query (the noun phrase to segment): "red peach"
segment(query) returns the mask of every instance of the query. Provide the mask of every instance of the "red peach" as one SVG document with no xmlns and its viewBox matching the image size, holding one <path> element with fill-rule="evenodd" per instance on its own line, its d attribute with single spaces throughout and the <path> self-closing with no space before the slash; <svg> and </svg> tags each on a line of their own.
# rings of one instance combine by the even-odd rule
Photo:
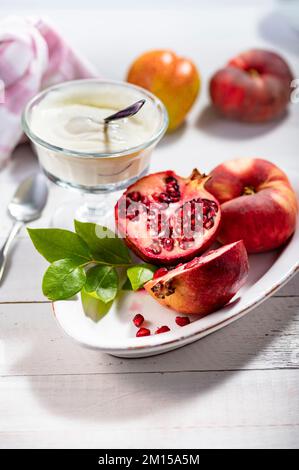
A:
<svg viewBox="0 0 299 470">
<path fill-rule="evenodd" d="M 285 243 L 295 230 L 297 213 L 297 198 L 285 173 L 272 163 L 262 159 L 237 159 L 225 162 L 216 167 L 210 174 L 211 178 L 206 184 L 207 189 L 216 197 L 221 204 L 222 215 L 218 240 L 224 244 L 242 239 L 248 252 L 255 253 L 267 251 L 278 247 Z"/>
<path fill-rule="evenodd" d="M 276 53 L 260 49 L 254 49 L 243 53 L 229 61 L 228 65 L 215 73 L 210 82 L 210 93 L 212 101 L 216 108 L 226 117 L 242 121 L 253 122 L 264 122 L 272 120 L 282 115 L 286 108 L 290 99 L 291 90 L 290 85 L 293 79 L 293 75 L 288 65 L 283 58 Z"/>
</svg>

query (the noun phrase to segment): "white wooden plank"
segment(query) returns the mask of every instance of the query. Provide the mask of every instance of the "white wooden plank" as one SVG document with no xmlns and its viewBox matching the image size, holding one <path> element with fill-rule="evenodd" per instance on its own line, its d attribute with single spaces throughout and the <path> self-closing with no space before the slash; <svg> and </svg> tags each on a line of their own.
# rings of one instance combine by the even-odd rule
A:
<svg viewBox="0 0 299 470">
<path fill-rule="evenodd" d="M 72 447 L 76 446 L 106 448 L 120 447 L 128 448 L 139 447 L 158 448 L 173 447 L 177 448 L 192 447 L 297 447 L 299 443 L 299 378 L 298 371 L 287 370 L 272 371 L 213 372 L 98 375 L 19 377 L 2 378 L 0 384 L 0 447 Z"/>
<path fill-rule="evenodd" d="M 48 301 L 42 294 L 41 285 L 43 274 L 49 264 L 34 248 L 30 239 L 26 235 L 26 238 L 20 238 L 16 240 L 12 251 L 10 254 L 9 259 L 0 288 L 0 302 L 29 301 Z M 0 239 L 0 243 L 3 243 L 4 239 Z"/>
<path fill-rule="evenodd" d="M 116 358 L 100 352 L 83 348 L 64 334 L 54 319 L 49 304 L 22 304 L 0 305 L 0 336 L 1 340 L 0 375 L 72 374 L 113 373 L 127 373 L 188 370 L 205 371 L 251 369 L 299 368 L 299 298 L 272 298 L 243 318 L 223 329 L 197 342 L 178 350 L 159 356 L 140 359 L 126 359 Z"/>
<path fill-rule="evenodd" d="M 43 301 L 47 300 L 43 295 L 41 289 L 41 284 L 43 273 L 49 264 L 37 253 L 28 237 L 21 238 L 15 243 L 14 250 L 10 257 L 10 261 L 7 268 L 3 282 L 0 287 L 0 302 Z M 280 296 L 299 295 L 299 274 L 285 286 L 274 294 Z M 5 239 L 0 239 L 0 244 Z"/>
<path fill-rule="evenodd" d="M 106 429 L 99 425 L 92 429 L 83 427 L 81 433 L 78 424 L 73 424 L 72 428 L 63 429 L 58 428 L 53 432 L 46 431 L 39 429 L 38 431 L 32 430 L 0 433 L 0 448 L 9 449 L 21 448 L 28 449 L 45 449 L 57 449 L 61 448 L 76 449 L 80 448 L 115 449 L 123 448 L 130 449 L 152 449 L 179 449 L 184 448 L 189 449 L 214 449 L 218 448 L 231 449 L 298 449 L 298 426 L 282 426 L 278 425 L 262 426 L 243 426 L 229 427 L 225 425 L 220 425 L 212 427 L 205 427 L 185 426 L 181 428 L 173 427 L 154 428 L 140 427 L 136 429 L 115 425 L 113 432 L 106 433 Z"/>
</svg>

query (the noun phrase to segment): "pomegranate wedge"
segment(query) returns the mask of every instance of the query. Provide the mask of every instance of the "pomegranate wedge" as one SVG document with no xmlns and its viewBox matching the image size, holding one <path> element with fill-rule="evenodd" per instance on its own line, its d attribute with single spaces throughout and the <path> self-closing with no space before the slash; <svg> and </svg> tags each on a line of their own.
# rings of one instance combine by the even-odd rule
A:
<svg viewBox="0 0 299 470">
<path fill-rule="evenodd" d="M 184 314 L 199 314 L 203 316 L 216 310 L 228 303 L 246 281 L 249 267 L 247 253 L 243 241 L 239 241 L 214 250 L 212 250 L 201 256 L 170 271 L 165 275 L 157 279 L 152 280 L 146 283 L 144 287 L 148 293 L 162 305 Z"/>
</svg>

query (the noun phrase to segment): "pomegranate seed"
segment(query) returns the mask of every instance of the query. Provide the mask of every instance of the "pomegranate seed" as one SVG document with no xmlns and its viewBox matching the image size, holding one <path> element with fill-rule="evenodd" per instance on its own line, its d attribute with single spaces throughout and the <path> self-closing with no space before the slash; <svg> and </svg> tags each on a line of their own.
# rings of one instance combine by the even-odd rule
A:
<svg viewBox="0 0 299 470">
<path fill-rule="evenodd" d="M 162 244 L 165 250 L 170 251 L 172 251 L 174 246 L 174 240 L 170 238 L 165 238 L 164 240 L 163 238 Z"/>
<path fill-rule="evenodd" d="M 139 314 L 136 314 L 133 319 L 133 324 L 134 322 L 135 326 L 139 328 L 142 324 L 144 322 L 144 318 L 143 315 Z"/>
<path fill-rule="evenodd" d="M 141 203 L 145 205 L 145 206 L 149 206 L 150 204 L 150 199 L 145 195 L 144 194 L 141 198 Z"/>
<path fill-rule="evenodd" d="M 153 276 L 153 279 L 156 279 L 165 275 L 168 273 L 168 269 L 163 267 L 161 268 L 160 268 L 156 271 L 155 272 Z"/>
<path fill-rule="evenodd" d="M 169 327 L 165 325 L 166 326 L 162 326 L 157 329 L 155 333 L 155 334 L 159 334 L 164 333 L 170 331 L 170 328 Z"/>
<path fill-rule="evenodd" d="M 166 177 L 165 181 L 167 184 L 172 183 L 177 183 L 177 182 L 176 178 L 172 176 L 167 176 L 169 177 Z"/>
<path fill-rule="evenodd" d="M 216 202 L 212 201 L 211 203 L 211 207 L 215 210 L 216 214 L 218 212 L 219 208 Z"/>
<path fill-rule="evenodd" d="M 206 222 L 204 222 L 204 228 L 209 230 L 210 229 L 214 226 L 214 222 L 212 218 L 210 219 Z"/>
<path fill-rule="evenodd" d="M 128 212 L 127 217 L 130 221 L 134 220 L 136 221 L 138 220 L 139 212 L 138 210 L 134 211 L 133 213 L 129 213 Z"/>
<path fill-rule="evenodd" d="M 141 198 L 141 194 L 137 191 L 134 191 L 128 194 L 128 199 L 129 197 L 132 201 L 136 202 L 139 202 Z"/>
<path fill-rule="evenodd" d="M 175 320 L 177 324 L 178 325 L 182 327 L 187 325 L 190 324 L 190 320 L 189 317 L 181 317 L 177 316 Z"/>
<path fill-rule="evenodd" d="M 158 281 L 151 289 L 153 293 L 154 291 L 155 296 L 161 299 L 165 299 L 166 296 L 170 296 L 171 295 L 175 292 L 175 288 L 171 280 L 169 281 L 162 282 L 164 281 Z"/>
<path fill-rule="evenodd" d="M 169 194 L 170 196 L 171 201 L 169 202 L 174 203 L 179 202 L 181 197 L 180 194 L 181 193 L 171 193 Z"/>
<path fill-rule="evenodd" d="M 167 184 L 166 188 L 166 192 L 169 194 L 174 193 L 180 193 L 180 189 L 178 185 L 175 183 L 171 183 Z"/>
<path fill-rule="evenodd" d="M 159 197 L 159 201 L 164 203 L 168 203 L 172 200 L 171 199 L 168 194 L 162 192 Z"/>
<path fill-rule="evenodd" d="M 137 331 L 136 336 L 136 337 L 140 337 L 149 336 L 151 334 L 149 329 L 145 328 L 141 328 Z"/>
<path fill-rule="evenodd" d="M 179 187 L 176 183 L 172 184 L 174 183 L 169 183 L 168 185 L 167 183 L 166 190 L 168 194 L 171 193 L 175 193 L 173 192 L 179 193 Z"/>
<path fill-rule="evenodd" d="M 152 196 L 152 198 L 155 200 L 153 201 L 160 202 L 160 194 L 156 193 L 153 193 Z"/>
<path fill-rule="evenodd" d="M 168 196 L 169 196 L 171 200 L 176 199 L 180 199 L 180 193 L 178 191 L 174 191 L 170 190 L 169 192 L 168 190 Z"/>
</svg>

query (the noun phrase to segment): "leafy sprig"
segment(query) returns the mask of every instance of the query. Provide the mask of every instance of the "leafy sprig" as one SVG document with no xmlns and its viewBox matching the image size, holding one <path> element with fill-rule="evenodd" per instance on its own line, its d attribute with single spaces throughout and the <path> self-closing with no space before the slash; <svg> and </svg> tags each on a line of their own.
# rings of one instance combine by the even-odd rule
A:
<svg viewBox="0 0 299 470">
<path fill-rule="evenodd" d="M 127 290 L 138 290 L 151 279 L 156 268 L 148 264 L 133 264 L 129 251 L 122 239 L 106 227 L 90 223 L 84 223 L 74 220 L 75 232 L 56 228 L 34 229 L 28 229 L 29 235 L 36 249 L 50 264 L 43 277 L 42 286 L 43 294 L 49 299 L 53 301 L 69 299 L 81 291 L 99 300 L 105 304 L 111 304 L 116 297 L 120 289 Z M 119 271 L 126 269 L 126 279 L 120 288 L 120 280 Z"/>
</svg>

